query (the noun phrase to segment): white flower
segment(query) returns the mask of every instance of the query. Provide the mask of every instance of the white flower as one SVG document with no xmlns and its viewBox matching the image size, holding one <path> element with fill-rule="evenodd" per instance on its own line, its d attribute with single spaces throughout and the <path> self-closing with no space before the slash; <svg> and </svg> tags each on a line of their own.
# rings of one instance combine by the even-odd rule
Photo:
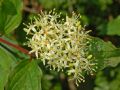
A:
<svg viewBox="0 0 120 90">
<path fill-rule="evenodd" d="M 87 49 L 87 44 L 89 41 L 89 37 L 88 32 L 90 31 L 85 31 L 83 27 L 82 28 L 79 18 L 80 18 L 79 14 L 78 16 L 73 13 L 73 16 L 71 17 L 66 16 L 66 17 L 63 22 L 63 20 L 60 16 L 60 15 L 53 12 L 49 13 L 49 14 L 41 12 L 40 16 L 39 14 L 38 17 L 39 18 L 34 18 L 34 22 L 26 26 L 28 27 L 24 29 L 27 33 L 27 34 L 31 36 L 28 41 L 28 45 L 32 50 L 29 52 L 32 53 L 34 52 L 37 58 L 41 58 L 40 59 L 43 63 L 45 65 L 49 66 L 51 69 L 59 71 L 65 69 L 67 70 L 68 75 L 70 75 L 73 79 L 77 80 L 76 81 L 77 86 L 79 82 L 84 81 L 84 73 L 88 73 L 92 74 L 95 70 L 94 67 L 96 64 L 92 59 L 93 56 L 90 54 L 89 56 Z"/>
</svg>

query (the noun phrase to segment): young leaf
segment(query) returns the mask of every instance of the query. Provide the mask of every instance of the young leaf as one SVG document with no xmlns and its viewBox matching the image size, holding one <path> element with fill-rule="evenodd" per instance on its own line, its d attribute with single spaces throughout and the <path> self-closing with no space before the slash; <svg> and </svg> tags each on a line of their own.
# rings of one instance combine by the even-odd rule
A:
<svg viewBox="0 0 120 90">
<path fill-rule="evenodd" d="M 13 72 L 9 79 L 9 81 L 6 89 L 9 90 L 41 90 L 41 79 L 42 73 L 36 62 L 33 60 L 31 62 L 28 60 L 23 60 L 22 62 L 18 64 L 18 65 Z"/>
<path fill-rule="evenodd" d="M 116 17 L 118 18 L 112 20 L 108 23 L 107 34 L 110 35 L 120 35 L 120 16 Z"/>
</svg>

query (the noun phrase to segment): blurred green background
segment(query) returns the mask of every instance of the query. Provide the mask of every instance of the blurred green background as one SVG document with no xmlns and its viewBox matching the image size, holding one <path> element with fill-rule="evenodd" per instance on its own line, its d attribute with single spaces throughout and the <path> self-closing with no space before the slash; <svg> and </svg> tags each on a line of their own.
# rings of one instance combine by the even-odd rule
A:
<svg viewBox="0 0 120 90">
<path fill-rule="evenodd" d="M 22 46 L 26 48 L 28 48 L 23 45 L 24 42 L 26 42 L 25 36 L 25 32 L 23 30 L 24 26 L 23 23 L 26 23 L 30 21 L 36 14 L 40 13 L 41 10 L 45 10 L 49 11 L 54 9 L 55 8 L 57 12 L 62 12 L 63 16 L 67 14 L 71 15 L 73 11 L 78 14 L 81 14 L 81 17 L 82 25 L 85 25 L 85 29 L 87 30 L 91 30 L 93 31 L 89 34 L 95 37 L 99 37 L 105 41 L 111 41 L 115 46 L 119 48 L 120 46 L 120 0 L 22 0 L 13 0 L 13 2 L 17 2 L 17 4 L 15 5 L 9 4 L 9 3 L 8 0 L 4 0 L 8 3 L 3 3 L 2 7 L 4 8 L 4 12 L 0 7 L 0 13 L 3 12 L 0 15 L 0 27 L 2 31 L 1 36 L 3 33 L 10 32 L 12 33 L 6 35 L 8 41 L 10 41 L 14 43 L 17 43 Z M 68 80 L 67 76 L 62 73 L 58 73 L 51 71 L 50 71 L 40 64 L 40 68 L 41 67 L 43 71 L 42 86 L 42 90 L 120 90 L 120 64 L 115 67 L 110 67 L 106 68 L 103 70 L 98 72 L 96 75 L 92 76 L 86 76 L 86 81 L 85 83 L 81 83 L 79 87 L 76 87 L 73 82 L 74 81 L 68 81 Z M 22 58 L 27 58 L 27 57 L 16 51 Z M 13 27 L 16 26 L 14 32 L 11 32 L 11 29 Z M 16 11 L 15 12 L 14 7 L 18 7 Z M 5 12 L 6 13 L 12 16 L 6 16 Z M 9 21 L 10 18 L 14 19 L 10 21 Z M 23 2 L 23 6 L 22 7 L 21 2 Z M 10 10 L 9 7 L 13 7 Z M 18 12 L 17 15 L 16 14 L 15 16 L 16 12 Z M 4 25 L 7 23 L 7 26 Z M 21 11 L 23 12 L 19 12 L 19 10 Z M 116 59 L 120 59 L 120 58 L 116 58 Z M 9 22 L 11 23 L 10 25 Z"/>
</svg>

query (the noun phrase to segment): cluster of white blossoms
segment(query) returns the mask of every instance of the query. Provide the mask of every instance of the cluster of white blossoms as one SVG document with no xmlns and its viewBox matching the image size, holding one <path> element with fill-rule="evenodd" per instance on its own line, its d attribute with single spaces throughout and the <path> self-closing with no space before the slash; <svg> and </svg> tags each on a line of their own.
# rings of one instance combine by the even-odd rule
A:
<svg viewBox="0 0 120 90">
<path fill-rule="evenodd" d="M 90 31 L 85 31 L 80 22 L 80 15 L 76 15 L 75 13 L 70 17 L 69 18 L 66 14 L 66 18 L 62 18 L 60 14 L 58 14 L 53 11 L 54 12 L 45 13 L 47 12 L 41 12 L 41 14 L 34 18 L 32 22 L 27 25 L 26 24 L 26 28 L 24 28 L 28 36 L 28 40 L 27 44 L 32 50 L 31 49 L 30 53 L 35 53 L 35 56 L 40 59 L 43 63 L 44 65 L 49 66 L 50 70 L 52 69 L 53 70 L 61 71 L 65 70 L 67 73 L 71 78 L 76 80 L 76 84 L 77 84 L 82 81 L 84 81 L 84 74 L 86 73 L 93 74 L 94 70 L 95 71 L 94 67 L 96 64 L 92 59 L 92 55 L 87 53 L 87 45 L 89 41 L 89 37 L 88 32 Z"/>
</svg>

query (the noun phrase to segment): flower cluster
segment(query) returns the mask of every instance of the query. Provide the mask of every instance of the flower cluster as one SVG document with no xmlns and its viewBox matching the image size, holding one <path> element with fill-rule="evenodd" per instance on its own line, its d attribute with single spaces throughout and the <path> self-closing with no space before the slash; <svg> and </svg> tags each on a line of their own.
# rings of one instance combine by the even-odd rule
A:
<svg viewBox="0 0 120 90">
<path fill-rule="evenodd" d="M 27 32 L 28 37 L 29 36 L 27 44 L 32 50 L 31 49 L 30 53 L 35 53 L 36 57 L 41 59 L 40 60 L 44 63 L 42 64 L 49 66 L 50 69 L 59 71 L 62 70 L 66 70 L 67 74 L 71 76 L 71 78 L 76 80 L 76 84 L 79 82 L 84 81 L 84 73 L 88 73 L 92 74 L 95 70 L 93 67 L 97 64 L 92 60 L 92 55 L 87 53 L 87 46 L 89 41 L 89 37 L 88 32 L 90 31 L 85 31 L 83 27 L 82 27 L 79 18 L 80 20 L 80 15 L 76 15 L 75 13 L 70 17 L 69 18 L 66 14 L 66 18 L 62 18 L 61 15 L 62 14 L 58 14 L 53 11 L 54 12 L 45 13 L 47 12 L 41 12 L 41 14 L 34 18 L 34 20 L 26 26 L 27 27 L 23 29 Z"/>
</svg>

